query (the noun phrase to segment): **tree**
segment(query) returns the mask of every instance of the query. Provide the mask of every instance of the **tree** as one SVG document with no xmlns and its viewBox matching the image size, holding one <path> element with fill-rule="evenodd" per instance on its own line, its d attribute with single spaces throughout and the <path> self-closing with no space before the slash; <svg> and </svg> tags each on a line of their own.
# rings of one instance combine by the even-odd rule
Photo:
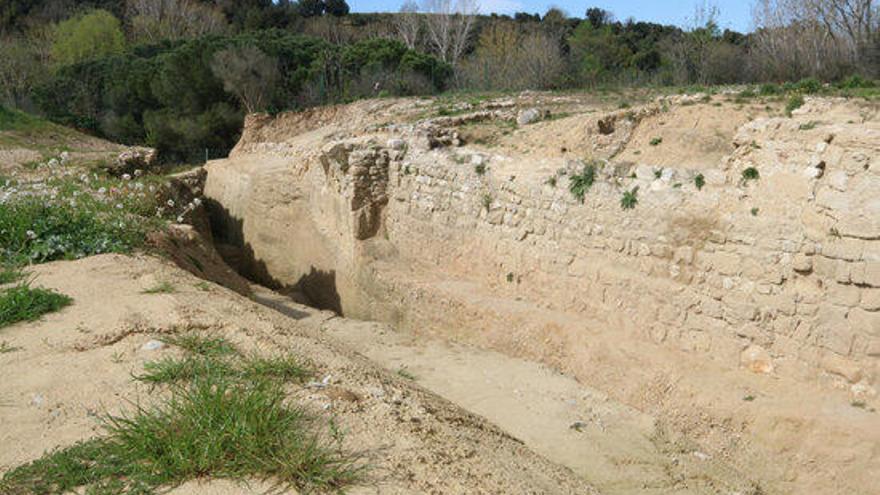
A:
<svg viewBox="0 0 880 495">
<path fill-rule="evenodd" d="M 0 102 L 18 109 L 26 105 L 31 90 L 41 80 L 46 73 L 44 62 L 39 53 L 25 38 L 9 38 L 0 40 Z"/>
<path fill-rule="evenodd" d="M 209 5 L 201 3 L 196 0 L 127 0 L 127 12 L 133 36 L 138 40 L 154 43 L 164 40 L 174 40 L 198 37 L 207 34 L 223 33 L 227 28 L 226 19 L 220 10 Z"/>
<path fill-rule="evenodd" d="M 350 9 L 345 0 L 325 0 L 325 11 L 326 13 L 336 17 L 341 17 L 349 14 Z"/>
<path fill-rule="evenodd" d="M 52 57 L 56 63 L 64 65 L 109 55 L 122 53 L 125 49 L 125 41 L 119 20 L 107 11 L 101 10 L 95 10 L 62 22 L 56 26 L 54 40 L 52 47 Z"/>
<path fill-rule="evenodd" d="M 434 52 L 441 60 L 454 66 L 458 63 L 469 44 L 476 16 L 479 10 L 476 0 L 434 0 L 424 0 L 423 9 L 426 13 L 426 29 L 428 37 L 428 42 Z"/>
<path fill-rule="evenodd" d="M 421 20 L 418 12 L 419 8 L 417 3 L 413 0 L 407 0 L 401 7 L 398 14 L 392 18 L 397 36 L 409 49 L 413 49 L 417 46 L 421 29 Z"/>
<path fill-rule="evenodd" d="M 248 113 L 264 110 L 268 105 L 273 94 L 280 75 L 277 60 L 267 55 L 259 49 L 250 45 L 225 49 L 215 53 L 211 65 L 212 72 L 223 82 L 224 90 L 238 97 Z"/>
<path fill-rule="evenodd" d="M 324 0 L 300 0 L 298 4 L 298 13 L 304 17 L 314 17 L 323 15 L 326 7 Z"/>
<path fill-rule="evenodd" d="M 595 28 L 599 28 L 607 24 L 613 23 L 613 15 L 608 11 L 604 9 L 596 7 L 591 7 L 586 12 L 586 20 Z"/>
</svg>

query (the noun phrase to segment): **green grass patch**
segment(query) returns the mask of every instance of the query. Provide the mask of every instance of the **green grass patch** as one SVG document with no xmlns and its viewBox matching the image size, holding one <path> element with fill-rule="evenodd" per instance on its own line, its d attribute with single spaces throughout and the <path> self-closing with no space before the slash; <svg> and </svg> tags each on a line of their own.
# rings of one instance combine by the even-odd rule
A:
<svg viewBox="0 0 880 495">
<path fill-rule="evenodd" d="M 39 459 L 7 472 L 0 481 L 0 492 L 11 494 L 40 493 L 62 493 L 84 488 L 86 493 L 127 493 L 152 494 L 192 479 L 209 477 L 242 480 L 249 478 L 271 479 L 286 487 L 306 491 L 335 491 L 357 480 L 363 469 L 323 434 L 318 421 L 303 409 L 289 404 L 281 385 L 268 381 L 242 383 L 226 379 L 222 374 L 210 372 L 199 376 L 186 386 L 172 387 L 170 398 L 150 407 L 137 406 L 130 414 L 102 417 L 103 436 L 50 452 Z"/>
<path fill-rule="evenodd" d="M 20 265 L 66 259 L 75 259 L 102 253 L 127 253 L 145 244 L 147 233 L 163 226 L 162 214 L 167 206 L 161 198 L 164 183 L 141 181 L 102 178 L 95 174 L 83 174 L 78 178 L 63 175 L 38 182 L 17 185 L 18 193 L 5 195 L 0 190 L 0 264 Z"/>
<path fill-rule="evenodd" d="M 288 401 L 283 388 L 285 381 L 303 381 L 311 373 L 294 357 L 287 355 L 265 357 L 257 355 L 244 356 L 230 343 L 221 338 L 194 334 L 167 337 L 164 341 L 186 351 L 183 357 L 168 357 L 144 364 L 144 373 L 134 378 L 154 385 L 168 384 L 169 396 L 149 407 L 137 405 L 131 414 L 102 417 L 103 436 L 50 452 L 40 459 L 7 472 L 0 482 L 0 492 L 13 494 L 38 493 L 59 493 L 77 490 L 99 494 L 111 493 L 154 494 L 196 478 L 269 479 L 283 487 L 304 491 L 337 491 L 360 478 L 364 469 L 355 457 L 341 451 L 339 431 L 326 432 L 316 417 Z"/>
<path fill-rule="evenodd" d="M 29 283 L 22 283 L 0 292 L 0 327 L 11 325 L 23 321 L 33 321 L 39 319 L 42 315 L 59 310 L 70 304 L 73 300 L 65 295 L 43 288 L 32 288 Z"/>
<path fill-rule="evenodd" d="M 11 266 L 6 266 L 1 268 L 0 269 L 0 285 L 9 284 L 17 281 L 23 278 L 24 274 L 19 268 Z"/>
<path fill-rule="evenodd" d="M 6 108 L 0 104 L 0 131 L 10 131 L 31 132 L 47 130 L 55 126 L 49 122 L 23 112 Z"/>
</svg>

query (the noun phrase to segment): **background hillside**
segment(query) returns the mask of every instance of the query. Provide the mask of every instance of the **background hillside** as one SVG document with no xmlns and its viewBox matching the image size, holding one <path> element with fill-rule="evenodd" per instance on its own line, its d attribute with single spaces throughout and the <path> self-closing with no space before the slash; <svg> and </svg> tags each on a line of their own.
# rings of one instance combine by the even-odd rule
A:
<svg viewBox="0 0 880 495">
<path fill-rule="evenodd" d="M 691 26 L 683 28 L 615 18 L 612 12 L 592 7 L 574 16 L 553 7 L 542 15 L 521 12 L 512 16 L 482 15 L 475 0 L 426 0 L 422 5 L 407 0 L 397 13 L 351 14 L 345 0 L 272 1 L 268 0 L 9 0 L 0 9 L 0 101 L 10 107 L 25 110 L 114 141 L 157 147 L 163 159 L 191 161 L 225 155 L 238 137 L 245 112 L 278 111 L 376 96 L 433 94 L 445 91 L 495 91 L 800 82 L 799 87 L 818 91 L 829 81 L 852 91 L 871 86 L 880 68 L 877 6 L 870 0 L 759 0 L 754 7 L 756 31 L 748 34 L 719 29 L 715 8 L 697 8 Z"/>
</svg>

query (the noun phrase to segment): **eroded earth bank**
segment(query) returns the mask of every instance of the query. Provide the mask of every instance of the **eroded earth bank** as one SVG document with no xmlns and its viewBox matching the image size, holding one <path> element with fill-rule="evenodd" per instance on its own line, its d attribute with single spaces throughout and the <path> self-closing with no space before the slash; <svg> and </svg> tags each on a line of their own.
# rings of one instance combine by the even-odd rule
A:
<svg viewBox="0 0 880 495">
<path fill-rule="evenodd" d="M 880 126 L 876 105 L 844 99 L 812 98 L 788 117 L 780 104 L 737 99 L 734 95 L 667 97 L 620 110 L 584 97 L 526 94 L 513 98 L 452 103 L 439 100 L 389 99 L 248 119 L 242 139 L 229 158 L 208 163 L 205 185 L 214 240 L 225 260 L 252 281 L 277 290 L 267 303 L 289 312 L 297 302 L 367 322 L 334 329 L 333 317 L 320 330 L 389 368 L 409 369 L 420 384 L 483 416 L 537 452 L 605 492 L 774 493 L 875 493 L 880 469 L 880 420 L 876 390 L 880 369 Z M 642 467 L 626 481 L 631 466 Z"/>
</svg>

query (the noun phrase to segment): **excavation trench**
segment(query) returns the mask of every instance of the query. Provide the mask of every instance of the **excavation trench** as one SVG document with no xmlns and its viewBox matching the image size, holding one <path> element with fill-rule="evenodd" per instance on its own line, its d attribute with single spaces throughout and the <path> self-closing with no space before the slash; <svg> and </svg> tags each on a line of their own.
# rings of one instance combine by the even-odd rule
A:
<svg viewBox="0 0 880 495">
<path fill-rule="evenodd" d="M 204 190 L 215 248 L 236 271 L 259 286 L 251 289 L 258 301 L 313 324 L 387 368 L 413 375 L 419 384 L 489 419 L 548 459 L 567 466 L 608 493 L 794 493 L 814 491 L 863 493 L 880 465 L 878 418 L 849 404 L 872 391 L 878 364 L 871 349 L 874 309 L 865 297 L 878 284 L 864 268 L 880 255 L 880 207 L 869 193 L 880 186 L 871 166 L 846 161 L 871 154 L 861 110 L 822 101 L 805 108 L 835 122 L 834 133 L 797 127 L 812 117 L 752 119 L 749 109 L 683 104 L 562 118 L 499 134 L 493 148 L 462 144 L 457 126 L 474 126 L 466 117 L 397 125 L 409 102 L 368 102 L 302 114 L 249 118 L 241 141 L 228 159 L 209 162 Z M 595 170 L 591 187 L 581 203 L 568 186 L 592 162 L 570 158 L 572 151 L 614 161 Z M 840 185 L 802 171 L 821 152 L 826 176 L 847 170 L 849 195 L 841 195 Z M 759 165 L 760 180 L 742 182 L 742 171 Z M 638 199 L 633 209 L 620 208 L 623 191 Z"/>
<path fill-rule="evenodd" d="M 253 252 L 242 239 L 241 222 L 235 220 L 216 202 L 208 202 L 206 210 L 209 214 L 213 246 L 230 268 L 249 281 L 248 294 L 253 300 L 300 321 L 317 325 L 323 334 L 354 349 L 374 362 L 487 419 L 540 455 L 571 470 L 601 492 L 609 494 L 647 494 L 758 493 L 758 485 L 724 463 L 701 451 L 696 444 L 670 431 L 653 418 L 543 364 L 448 340 L 437 335 L 419 334 L 384 323 L 344 318 L 341 309 L 345 304 L 336 289 L 336 278 L 346 274 L 314 269 L 294 283 L 286 284 L 273 277 L 264 264 L 253 258 Z"/>
</svg>

